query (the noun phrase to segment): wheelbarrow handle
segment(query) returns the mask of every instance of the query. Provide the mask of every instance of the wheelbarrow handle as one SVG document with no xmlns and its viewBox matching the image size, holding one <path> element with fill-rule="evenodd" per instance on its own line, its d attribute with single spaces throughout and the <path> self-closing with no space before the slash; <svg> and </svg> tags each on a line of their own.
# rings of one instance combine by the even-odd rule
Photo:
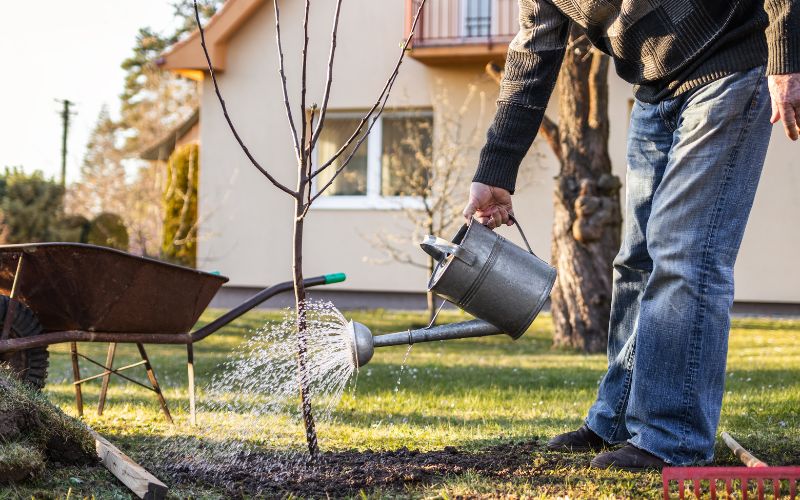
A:
<svg viewBox="0 0 800 500">
<path fill-rule="evenodd" d="M 295 287 L 292 281 L 281 282 L 263 290 L 208 324 L 191 333 L 191 343 L 197 342 L 203 339 L 234 321 L 243 315 L 277 294 L 292 290 Z M 346 275 L 343 273 L 334 273 L 308 278 L 303 280 L 303 287 L 308 288 L 323 285 L 342 282 L 346 280 Z"/>
</svg>

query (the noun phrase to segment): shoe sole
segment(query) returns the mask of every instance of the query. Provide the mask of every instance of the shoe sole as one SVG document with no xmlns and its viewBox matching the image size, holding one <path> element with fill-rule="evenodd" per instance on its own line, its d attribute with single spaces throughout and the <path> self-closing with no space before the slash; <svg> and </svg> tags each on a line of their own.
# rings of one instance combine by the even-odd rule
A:
<svg viewBox="0 0 800 500">
<path fill-rule="evenodd" d="M 613 464 L 607 465 L 599 465 L 593 462 L 590 462 L 590 466 L 596 469 L 625 471 L 628 472 L 638 473 L 639 472 L 654 472 L 661 471 L 665 466 L 658 467 L 654 466 L 650 467 L 626 467 Z"/>
<path fill-rule="evenodd" d="M 597 448 L 586 446 L 582 446 L 554 445 L 546 445 L 546 449 L 550 451 L 573 452 L 579 453 L 590 452 L 600 452 L 609 448 L 604 447 Z"/>
</svg>

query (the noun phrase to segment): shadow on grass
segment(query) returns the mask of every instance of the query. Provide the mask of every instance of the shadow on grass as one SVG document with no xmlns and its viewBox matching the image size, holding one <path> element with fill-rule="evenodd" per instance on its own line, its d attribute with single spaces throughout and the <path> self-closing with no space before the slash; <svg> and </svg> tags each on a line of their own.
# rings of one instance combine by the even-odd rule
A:
<svg viewBox="0 0 800 500">
<path fill-rule="evenodd" d="M 433 363 L 416 363 L 408 367 L 414 370 L 413 374 L 405 373 L 400 376 L 400 383 L 397 385 L 398 375 L 389 365 L 376 365 L 372 370 L 371 375 L 360 374 L 357 383 L 356 397 L 362 396 L 367 397 L 374 396 L 396 388 L 404 393 L 433 397 L 443 397 L 490 390 L 497 391 L 517 391 L 521 389 L 540 392 L 562 389 L 577 390 L 596 389 L 598 381 L 606 370 L 574 366 L 537 368 L 521 368 L 506 366 L 444 366 Z"/>
</svg>

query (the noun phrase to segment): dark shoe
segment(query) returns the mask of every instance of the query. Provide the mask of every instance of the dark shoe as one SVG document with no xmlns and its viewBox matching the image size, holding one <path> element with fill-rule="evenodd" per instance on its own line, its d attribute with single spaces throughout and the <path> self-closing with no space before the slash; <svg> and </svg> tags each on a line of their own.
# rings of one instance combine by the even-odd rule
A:
<svg viewBox="0 0 800 500">
<path fill-rule="evenodd" d="M 599 454 L 591 462 L 591 466 L 595 468 L 604 469 L 614 469 L 635 472 L 650 470 L 659 470 L 668 465 L 664 461 L 648 452 L 629 444 L 619 449 Z"/>
<path fill-rule="evenodd" d="M 613 446 L 606 442 L 585 425 L 577 430 L 558 435 L 550 440 L 546 445 L 547 449 L 555 451 L 568 451 L 577 452 L 598 451 Z"/>
</svg>

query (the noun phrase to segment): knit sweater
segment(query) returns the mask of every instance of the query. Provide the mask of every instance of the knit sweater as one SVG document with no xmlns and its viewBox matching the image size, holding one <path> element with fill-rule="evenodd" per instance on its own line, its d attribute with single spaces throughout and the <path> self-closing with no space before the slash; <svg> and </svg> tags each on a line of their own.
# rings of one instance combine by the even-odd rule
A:
<svg viewBox="0 0 800 500">
<path fill-rule="evenodd" d="M 800 0 L 525 0 L 520 0 L 520 31 L 510 44 L 495 116 L 482 151 L 474 181 L 514 191 L 518 168 L 536 135 L 563 59 L 571 22 L 579 24 L 595 47 L 611 56 L 620 77 L 633 84 L 636 98 L 651 104 L 672 97 L 732 73 L 764 65 L 768 74 L 800 73 Z"/>
</svg>

